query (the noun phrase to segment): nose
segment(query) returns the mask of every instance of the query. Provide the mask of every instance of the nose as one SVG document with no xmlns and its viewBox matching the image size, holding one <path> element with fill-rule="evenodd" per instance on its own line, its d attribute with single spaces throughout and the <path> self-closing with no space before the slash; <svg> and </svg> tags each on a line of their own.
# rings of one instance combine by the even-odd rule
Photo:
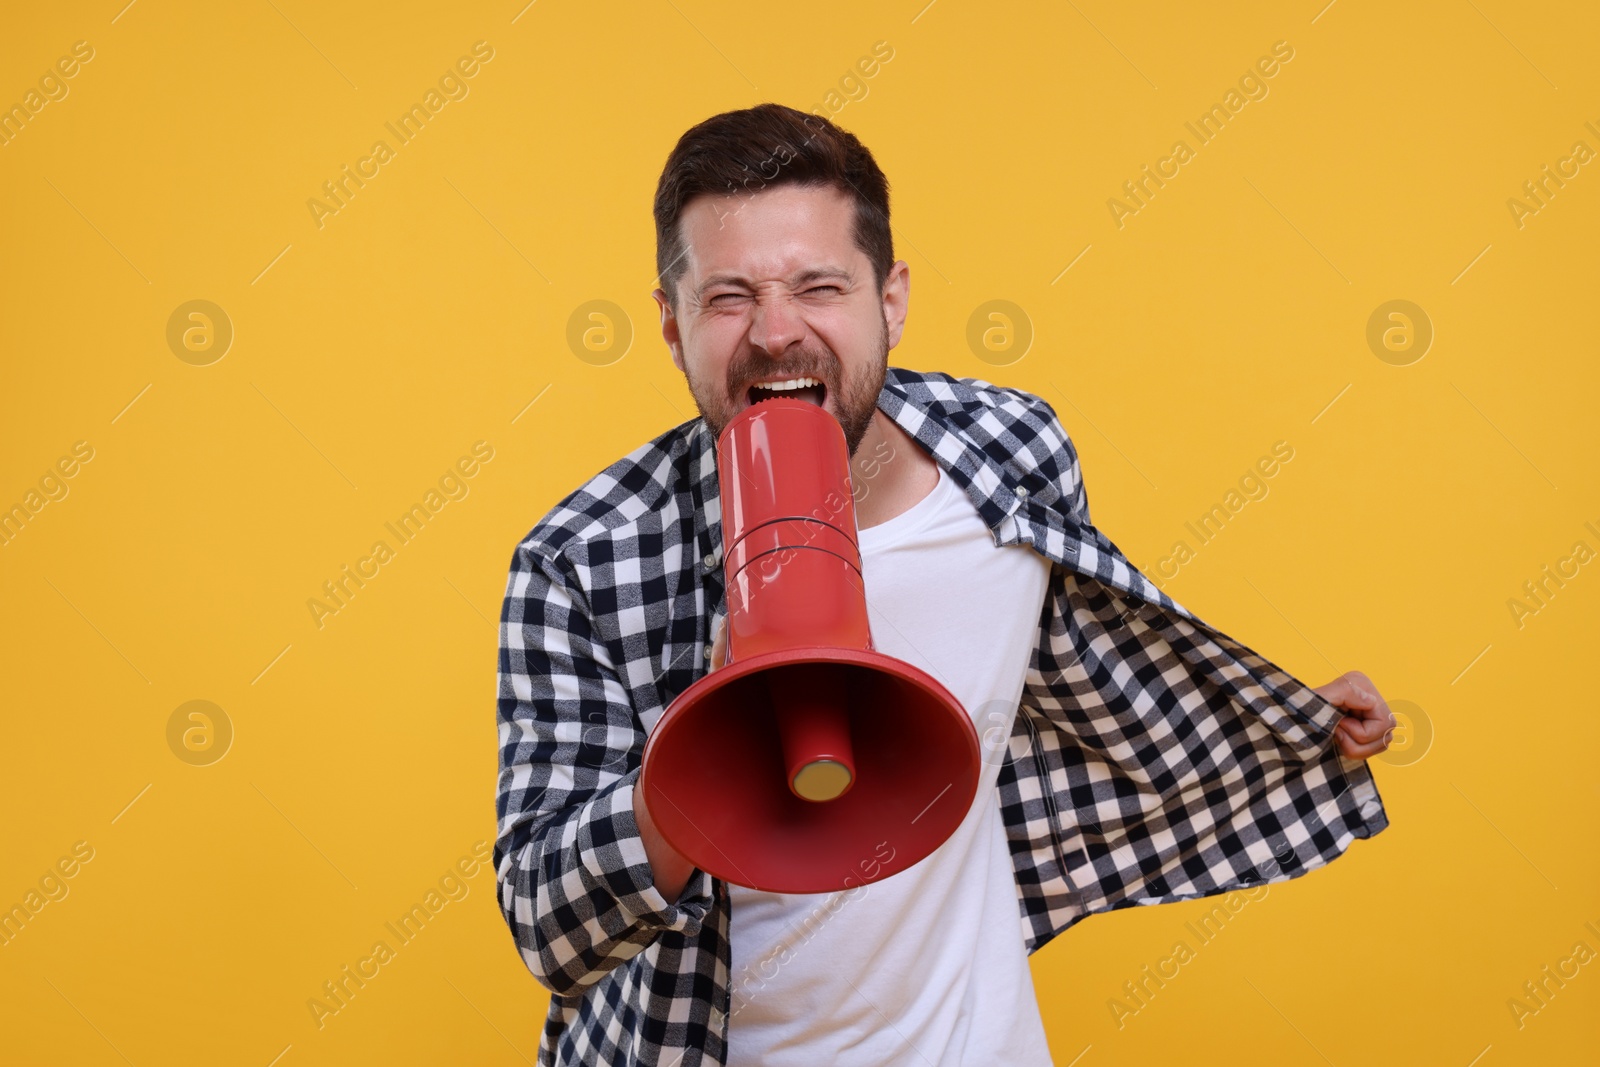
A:
<svg viewBox="0 0 1600 1067">
<path fill-rule="evenodd" d="M 781 356 L 788 348 L 805 338 L 806 326 L 802 314 L 787 292 L 763 293 L 756 299 L 749 336 L 751 344 L 772 356 Z"/>
</svg>

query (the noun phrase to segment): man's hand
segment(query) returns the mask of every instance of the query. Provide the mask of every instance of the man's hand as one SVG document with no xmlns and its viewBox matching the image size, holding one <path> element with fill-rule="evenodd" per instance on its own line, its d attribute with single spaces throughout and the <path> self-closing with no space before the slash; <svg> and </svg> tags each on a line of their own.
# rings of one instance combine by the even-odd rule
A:
<svg viewBox="0 0 1600 1067">
<path fill-rule="evenodd" d="M 677 902 L 694 871 L 693 864 L 669 845 L 656 826 L 640 794 L 636 792 L 634 815 L 651 869 L 654 886 L 669 903 Z"/>
<path fill-rule="evenodd" d="M 675 901 L 680 896 L 694 870 L 692 863 L 671 847 L 657 829 L 646 805 L 642 801 L 636 804 L 635 817 L 651 867 L 655 886 L 668 901 Z M 717 628 L 712 645 L 711 670 L 715 670 L 724 665 L 726 657 L 726 627 L 724 618 Z"/>
<path fill-rule="evenodd" d="M 1366 759 L 1387 749 L 1391 742 L 1396 719 L 1367 676 L 1358 671 L 1349 671 L 1326 685 L 1314 687 L 1314 691 L 1336 706 L 1348 712 L 1336 725 L 1337 741 L 1342 754 L 1348 759 Z"/>
</svg>

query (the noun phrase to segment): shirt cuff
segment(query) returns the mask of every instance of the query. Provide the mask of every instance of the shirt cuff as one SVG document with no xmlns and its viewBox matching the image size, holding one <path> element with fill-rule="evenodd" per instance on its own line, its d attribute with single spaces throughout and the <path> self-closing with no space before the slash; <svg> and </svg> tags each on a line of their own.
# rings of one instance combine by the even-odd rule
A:
<svg viewBox="0 0 1600 1067">
<path fill-rule="evenodd" d="M 579 854 L 587 879 L 606 887 L 629 922 L 651 929 L 693 933 L 712 905 L 711 878 L 704 872 L 695 868 L 676 902 L 669 902 L 654 884 L 652 870 L 634 814 L 636 771 L 620 781 L 615 788 L 593 799 L 591 810 L 579 833 Z"/>
</svg>

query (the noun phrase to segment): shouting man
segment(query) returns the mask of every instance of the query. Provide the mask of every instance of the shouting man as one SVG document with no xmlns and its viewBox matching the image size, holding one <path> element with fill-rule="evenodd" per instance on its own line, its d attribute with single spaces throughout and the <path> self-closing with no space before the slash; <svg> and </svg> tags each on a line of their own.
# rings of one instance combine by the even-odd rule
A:
<svg viewBox="0 0 1600 1067">
<path fill-rule="evenodd" d="M 1365 760 L 1388 746 L 1395 721 L 1369 679 L 1354 671 L 1314 689 L 1179 605 L 1147 579 L 1091 521 L 1075 448 L 1050 404 L 1028 392 L 944 373 L 887 366 L 908 314 L 909 266 L 893 257 L 887 180 L 859 140 L 825 119 L 769 103 L 712 117 L 684 133 L 667 160 L 654 201 L 662 335 L 701 415 L 640 446 L 559 501 L 515 548 L 500 622 L 497 876 L 502 910 L 526 965 L 553 994 L 540 1048 L 541 1064 L 1042 1066 L 1051 1063 L 1026 957 L 1088 914 L 1195 898 L 1291 879 L 1327 863 L 1389 821 Z M 958 830 L 928 858 L 887 878 L 828 895 L 783 895 L 732 885 L 696 869 L 659 834 L 636 788 L 646 738 L 674 697 L 723 661 L 725 604 L 716 439 L 732 417 L 773 394 L 808 400 L 838 421 L 849 447 L 863 580 L 875 648 L 928 672 L 962 702 L 983 742 L 979 791 Z"/>
</svg>

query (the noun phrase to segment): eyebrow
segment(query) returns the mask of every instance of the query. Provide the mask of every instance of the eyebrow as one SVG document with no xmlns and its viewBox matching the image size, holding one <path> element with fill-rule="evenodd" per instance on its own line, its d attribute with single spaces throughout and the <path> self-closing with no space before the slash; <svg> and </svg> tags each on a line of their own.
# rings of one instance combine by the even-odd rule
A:
<svg viewBox="0 0 1600 1067">
<path fill-rule="evenodd" d="M 792 285 L 796 287 L 818 280 L 828 279 L 848 282 L 854 280 L 849 272 L 837 267 L 814 267 L 803 270 L 793 278 Z M 695 291 L 697 297 L 703 297 L 706 291 L 718 285 L 735 285 L 750 288 L 749 280 L 741 275 L 728 272 L 722 272 L 709 276 Z"/>
</svg>

